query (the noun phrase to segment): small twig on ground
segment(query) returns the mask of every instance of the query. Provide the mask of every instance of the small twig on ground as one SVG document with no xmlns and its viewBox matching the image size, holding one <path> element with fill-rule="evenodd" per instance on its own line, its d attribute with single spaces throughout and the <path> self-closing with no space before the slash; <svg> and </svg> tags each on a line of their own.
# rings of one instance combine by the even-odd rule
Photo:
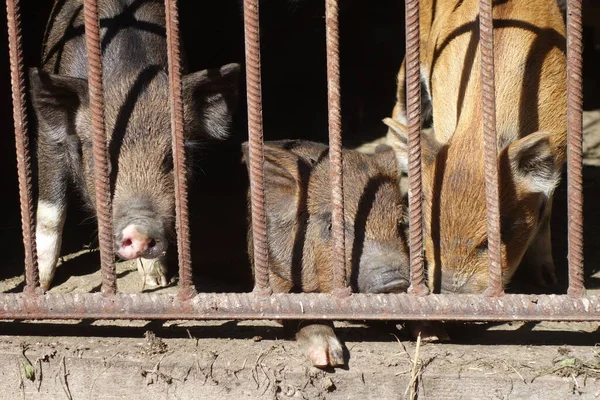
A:
<svg viewBox="0 0 600 400">
<path fill-rule="evenodd" d="M 395 334 L 391 333 L 391 335 L 395 337 L 397 341 L 401 346 L 403 349 L 405 354 L 410 362 L 412 363 L 412 358 L 409 353 L 405 346 Z"/>
<path fill-rule="evenodd" d="M 193 361 L 191 365 L 188 368 L 186 372 L 180 381 L 185 382 L 189 376 L 190 373 L 194 366 L 195 362 Z"/>
<path fill-rule="evenodd" d="M 258 365 L 260 366 L 261 370 L 265 376 L 267 381 L 267 384 L 260 397 L 262 397 L 266 392 L 268 390 L 272 383 L 272 381 L 268 374 L 266 373 L 262 364 Z"/>
<path fill-rule="evenodd" d="M 237 375 L 237 373 L 238 373 L 244 370 L 246 365 L 247 359 L 248 358 L 245 358 L 242 367 L 240 369 L 234 370 L 232 372 L 236 379 L 239 379 Z"/>
<path fill-rule="evenodd" d="M 213 376 L 213 368 L 216 361 L 218 357 L 218 353 L 212 352 L 208 353 L 212 355 L 212 359 L 210 364 L 208 367 L 208 373 L 204 372 L 205 368 L 201 367 L 199 361 L 196 357 L 196 360 L 197 370 L 203 374 L 204 378 L 203 385 L 205 385 L 209 377 L 213 383 L 218 384 L 218 381 L 215 380 Z"/>
<path fill-rule="evenodd" d="M 218 357 L 218 354 L 216 353 L 211 352 L 211 353 L 213 357 L 211 362 L 209 366 L 209 372 L 207 376 L 208 377 L 212 380 L 210 381 L 216 382 L 216 381 L 213 376 L 213 372 L 214 364 L 215 364 Z"/>
<path fill-rule="evenodd" d="M 90 386 L 90 391 L 89 389 L 90 394 L 90 398 L 92 394 L 92 390 L 98 378 L 111 368 L 113 366 L 110 364 L 108 364 L 105 369 L 100 372 L 93 380 Z M 110 360 L 112 360 L 119 353 L 115 353 L 111 358 Z M 106 363 L 106 361 L 103 362 Z"/>
<path fill-rule="evenodd" d="M 59 363 L 59 368 L 57 371 L 55 378 L 58 377 L 64 392 L 69 400 L 72 400 L 72 395 L 69 387 L 67 378 L 69 374 L 67 371 L 66 366 L 65 356 L 62 356 L 61 360 Z M 61 365 L 62 367 L 62 380 L 60 374 L 61 370 Z"/>
<path fill-rule="evenodd" d="M 264 354 L 265 354 L 266 350 L 263 349 L 259 354 L 255 362 L 252 375 L 257 385 L 257 389 L 261 388 L 260 387 L 260 383 L 258 379 L 258 366 L 260 361 Z M 256 375 L 256 376 L 254 375 L 255 373 Z"/>
<path fill-rule="evenodd" d="M 195 347 L 197 348 L 199 343 L 199 339 L 193 336 L 190 331 L 191 330 L 187 329 L 186 330 L 190 339 L 195 340 Z"/>
<path fill-rule="evenodd" d="M 580 387 L 574 373 L 571 373 L 571 376 L 574 382 L 574 391 L 576 390 L 578 394 L 582 394 L 582 390 L 581 392 Z"/>
<path fill-rule="evenodd" d="M 512 368 L 512 369 L 520 378 L 523 382 L 525 384 L 527 384 L 527 382 L 524 378 L 518 371 L 515 367 L 511 365 L 507 362 L 504 359 L 503 361 L 508 367 Z"/>
<path fill-rule="evenodd" d="M 152 370 L 146 370 L 146 372 L 150 373 L 154 373 L 158 372 L 160 365 L 160 364 L 165 357 L 166 357 L 167 353 L 166 353 L 161 356 L 161 357 L 155 365 Z"/>
<path fill-rule="evenodd" d="M 40 391 L 40 390 L 43 378 L 42 363 L 42 359 L 38 358 L 37 361 L 39 368 L 39 375 L 37 389 L 36 387 L 38 394 Z"/>
<path fill-rule="evenodd" d="M 35 381 L 35 369 L 29 358 L 27 357 L 26 352 L 29 348 L 29 345 L 25 343 L 21 343 L 21 349 L 22 361 L 21 363 L 25 373 L 25 378 L 31 381 Z"/>
<path fill-rule="evenodd" d="M 15 360 L 17 367 L 18 374 L 19 378 L 19 388 L 21 389 L 23 397 L 23 399 L 25 399 L 25 395 L 24 384 L 22 373 L 21 371 L 21 367 L 18 360 Z"/>
</svg>

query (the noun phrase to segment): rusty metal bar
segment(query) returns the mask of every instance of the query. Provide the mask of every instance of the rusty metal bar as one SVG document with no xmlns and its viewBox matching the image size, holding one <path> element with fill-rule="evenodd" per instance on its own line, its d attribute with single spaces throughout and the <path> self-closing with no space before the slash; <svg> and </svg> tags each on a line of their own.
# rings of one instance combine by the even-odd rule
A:
<svg viewBox="0 0 600 400">
<path fill-rule="evenodd" d="M 35 293 L 35 289 L 39 286 L 39 275 L 37 267 L 37 256 L 34 230 L 35 220 L 32 193 L 31 161 L 29 150 L 29 143 L 24 75 L 21 27 L 19 0 L 7 0 L 7 18 L 11 75 L 13 114 L 16 145 L 19 193 L 25 261 L 25 293 Z"/>
<path fill-rule="evenodd" d="M 567 7 L 567 139 L 567 170 L 568 210 L 568 248 L 569 282 L 568 294 L 575 297 L 583 295 L 584 289 L 583 258 L 583 170 L 582 127 L 582 106 L 583 102 L 582 89 L 582 0 L 568 0 Z"/>
<path fill-rule="evenodd" d="M 494 71 L 493 26 L 492 0 L 479 0 L 480 14 L 480 43 L 481 65 L 482 103 L 482 118 L 485 150 L 484 161 L 486 188 L 487 218 L 488 245 L 490 285 L 486 291 L 487 296 L 500 296 L 504 294 L 502 278 L 502 269 L 500 219 L 497 142 L 496 131 L 496 117 Z"/>
<path fill-rule="evenodd" d="M 176 0 L 165 0 L 168 62 L 169 78 L 169 92 L 171 115 L 172 146 L 174 175 L 177 244 L 179 267 L 179 294 L 184 299 L 190 298 L 196 294 L 195 288 L 193 284 L 189 224 L 188 197 L 188 189 L 186 175 L 186 157 L 184 145 L 184 119 L 182 97 L 182 86 L 179 29 L 178 9 Z"/>
<path fill-rule="evenodd" d="M 409 191 L 408 195 L 409 209 L 409 237 L 410 259 L 410 283 L 409 292 L 420 296 L 430 293 L 425 283 L 423 257 L 423 237 L 421 147 L 420 139 L 421 129 L 421 99 L 420 58 L 420 39 L 419 0 L 407 0 L 405 8 L 406 34 L 406 83 L 407 89 L 406 93 L 408 136 L 408 165 Z"/>
<path fill-rule="evenodd" d="M 79 319 L 83 318 L 106 319 L 300 319 L 355 320 L 435 320 L 492 321 L 600 321 L 600 297 L 596 295 L 578 298 L 554 295 L 506 295 L 502 297 L 487 297 L 480 295 L 441 295 L 417 296 L 406 294 L 355 294 L 342 298 L 328 294 L 274 294 L 266 298 L 256 293 L 201 293 L 186 302 L 177 295 L 161 294 L 118 294 L 110 297 L 99 294 L 76 294 L 70 293 L 39 296 L 28 296 L 24 294 L 0 294 L 0 319 Z"/>
<path fill-rule="evenodd" d="M 329 141 L 330 175 L 332 214 L 333 272 L 333 282 L 334 292 L 339 296 L 347 296 L 352 292 L 347 283 L 345 241 L 343 181 L 342 135 L 340 81 L 339 50 L 339 29 L 338 0 L 326 0 L 325 6 L 326 32 L 327 76 L 328 103 Z"/>
<path fill-rule="evenodd" d="M 98 219 L 98 230 L 102 279 L 102 294 L 115 294 L 117 289 L 112 226 L 112 215 L 108 149 L 107 138 L 104 121 L 104 108 L 103 77 L 101 54 L 99 20 L 97 0 L 84 0 L 84 12 L 85 34 L 87 52 L 88 74 L 88 82 L 93 133 L 93 156 L 95 175 L 95 192 L 96 208 Z"/>
<path fill-rule="evenodd" d="M 246 72 L 249 142 L 249 155 L 251 202 L 252 228 L 254 255 L 254 270 L 255 284 L 254 291 L 264 295 L 272 294 L 269 282 L 268 257 L 266 218 L 264 206 L 264 188 L 263 184 L 264 172 L 263 166 L 264 160 L 262 106 L 260 48 L 259 19 L 259 0 L 244 0 L 245 55 L 246 61 Z"/>
</svg>

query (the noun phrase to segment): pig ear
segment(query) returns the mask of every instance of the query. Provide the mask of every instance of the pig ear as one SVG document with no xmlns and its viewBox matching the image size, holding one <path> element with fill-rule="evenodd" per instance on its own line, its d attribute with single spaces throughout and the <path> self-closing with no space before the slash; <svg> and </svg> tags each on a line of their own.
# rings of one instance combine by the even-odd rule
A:
<svg viewBox="0 0 600 400">
<path fill-rule="evenodd" d="M 522 182 L 528 190 L 534 193 L 542 193 L 549 195 L 559 183 L 560 177 L 560 168 L 555 158 L 549 134 L 545 132 L 536 132 L 518 140 L 510 144 L 507 149 L 508 161 L 512 171 L 515 181 Z"/>
<path fill-rule="evenodd" d="M 304 169 L 308 168 L 298 155 L 274 143 L 266 142 L 264 148 L 264 185 L 267 190 L 275 192 L 278 195 L 276 201 L 287 207 L 296 201 L 296 196 L 299 186 L 303 180 Z M 248 142 L 242 143 L 243 159 L 250 172 Z"/>
<path fill-rule="evenodd" d="M 399 167 L 402 173 L 407 173 L 408 169 L 408 160 L 407 137 L 407 127 L 392 118 L 386 118 L 382 120 L 389 128 L 387 136 L 388 143 L 395 152 Z"/>
<path fill-rule="evenodd" d="M 402 173 L 408 173 L 408 145 L 407 141 L 408 131 L 407 127 L 398 121 L 391 118 L 385 118 L 383 121 L 389 128 L 387 136 L 387 145 L 391 147 L 395 153 L 399 168 Z M 435 160 L 438 153 L 442 147 L 431 134 L 421 134 L 421 138 L 422 158 L 425 163 L 431 163 Z"/>
<path fill-rule="evenodd" d="M 84 79 L 52 74 L 43 71 L 36 68 L 31 68 L 29 72 L 30 87 L 31 99 L 39 124 L 45 128 L 46 132 L 57 134 L 61 133 L 65 134 L 69 132 L 65 129 L 74 129 L 75 115 L 82 104 L 87 104 L 88 100 L 88 88 L 87 81 Z"/>
<path fill-rule="evenodd" d="M 240 68 L 240 64 L 229 64 L 217 69 L 205 70 L 185 75 L 182 80 L 182 87 L 186 125 L 187 139 L 203 138 L 224 139 L 228 137 L 238 94 L 238 83 Z"/>
</svg>

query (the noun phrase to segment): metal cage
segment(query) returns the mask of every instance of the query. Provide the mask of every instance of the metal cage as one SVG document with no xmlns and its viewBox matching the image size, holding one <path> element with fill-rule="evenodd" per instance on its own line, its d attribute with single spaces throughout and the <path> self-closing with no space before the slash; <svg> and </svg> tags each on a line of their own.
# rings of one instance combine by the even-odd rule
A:
<svg viewBox="0 0 600 400">
<path fill-rule="evenodd" d="M 490 282 L 488 290 L 482 295 L 430 294 L 424 282 L 421 182 L 419 42 L 419 0 L 406 0 L 406 50 L 409 164 L 410 264 L 411 286 L 407 294 L 368 294 L 352 293 L 345 280 L 344 239 L 339 54 L 338 0 L 326 0 L 326 33 L 330 160 L 331 170 L 334 291 L 330 294 L 272 294 L 269 284 L 267 238 L 264 204 L 263 169 L 263 148 L 258 0 L 244 0 L 244 12 L 249 138 L 252 225 L 255 262 L 255 290 L 251 293 L 196 293 L 193 285 L 183 139 L 183 116 L 179 45 L 178 9 L 176 0 L 165 0 L 171 118 L 176 199 L 176 220 L 179 266 L 179 294 L 119 294 L 117 290 L 112 239 L 110 192 L 106 138 L 104 126 L 102 75 L 97 0 L 84 0 L 85 30 L 88 59 L 89 87 L 94 135 L 94 163 L 99 166 L 95 177 L 103 292 L 91 294 L 42 294 L 39 289 L 34 228 L 34 218 L 21 41 L 19 0 L 7 0 L 7 7 L 14 124 L 16 139 L 20 198 L 25 254 L 26 285 L 23 293 L 0 295 L 0 319 L 82 318 L 134 319 L 378 319 L 496 321 L 521 320 L 600 320 L 600 297 L 584 295 L 583 267 L 582 120 L 582 0 L 568 0 L 567 17 L 567 62 L 568 208 L 568 242 L 569 284 L 568 295 L 528 295 L 504 294 L 502 284 L 497 156 L 495 120 L 492 8 L 492 0 L 480 0 L 480 38 L 483 118 L 485 149 L 486 191 L 488 219 L 489 267 Z"/>
</svg>

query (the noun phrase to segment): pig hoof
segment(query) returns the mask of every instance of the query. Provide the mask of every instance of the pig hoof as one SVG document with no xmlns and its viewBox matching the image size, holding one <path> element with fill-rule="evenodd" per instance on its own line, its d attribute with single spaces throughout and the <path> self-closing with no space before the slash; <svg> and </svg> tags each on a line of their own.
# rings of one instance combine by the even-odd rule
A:
<svg viewBox="0 0 600 400">
<path fill-rule="evenodd" d="M 341 366 L 345 365 L 343 348 L 335 334 L 331 326 L 318 324 L 313 324 L 304 327 L 297 332 L 296 339 L 304 353 L 315 367 L 321 368 Z"/>
<path fill-rule="evenodd" d="M 49 290 L 51 286 L 52 282 L 54 278 L 54 271 L 52 271 L 48 274 L 49 273 L 44 273 L 45 271 L 40 270 L 39 283 L 40 281 L 40 287 L 43 292 L 45 292 Z"/>
<path fill-rule="evenodd" d="M 417 339 L 420 333 L 422 343 L 423 342 L 433 343 L 438 342 L 447 341 L 450 339 L 448 334 L 445 328 L 442 323 L 420 322 L 414 323 L 407 323 L 406 327 L 410 334 L 413 339 Z"/>
<path fill-rule="evenodd" d="M 40 281 L 40 288 L 42 291 L 42 293 L 44 293 L 48 291 L 50 287 L 51 283 L 50 281 Z"/>
<path fill-rule="evenodd" d="M 136 261 L 137 268 L 142 278 L 143 285 L 150 288 L 161 287 L 167 286 L 166 268 L 164 262 L 161 258 L 149 259 L 138 258 Z"/>
</svg>

